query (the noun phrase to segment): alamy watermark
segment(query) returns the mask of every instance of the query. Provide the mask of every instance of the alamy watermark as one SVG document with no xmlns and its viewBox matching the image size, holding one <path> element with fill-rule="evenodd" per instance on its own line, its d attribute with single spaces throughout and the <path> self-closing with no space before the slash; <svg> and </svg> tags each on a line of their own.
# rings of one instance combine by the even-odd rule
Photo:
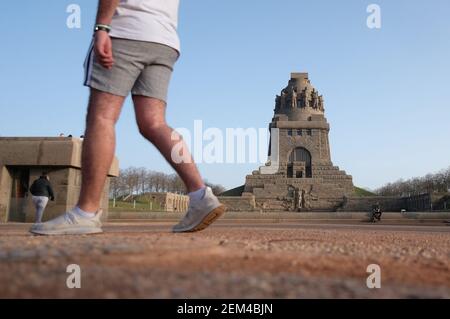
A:
<svg viewBox="0 0 450 319">
<path fill-rule="evenodd" d="M 79 265 L 75 264 L 71 264 L 67 266 L 66 271 L 66 272 L 71 274 L 66 278 L 66 284 L 67 288 L 72 289 L 80 289 L 81 287 L 81 268 Z"/>
<path fill-rule="evenodd" d="M 376 264 L 372 264 L 367 267 L 366 272 L 370 274 L 367 278 L 366 280 L 366 284 L 369 289 L 380 289 L 381 287 L 381 267 Z"/>
<path fill-rule="evenodd" d="M 69 14 L 66 20 L 66 26 L 70 29 L 80 29 L 81 27 L 81 7 L 77 4 L 71 4 L 67 6 L 66 11 Z"/>
<path fill-rule="evenodd" d="M 366 12 L 370 14 L 367 18 L 366 23 L 368 28 L 371 29 L 381 29 L 382 24 L 381 15 L 381 7 L 377 4 L 370 4 L 367 8 Z"/>
<path fill-rule="evenodd" d="M 261 171 L 266 174 L 275 174 L 278 170 L 279 129 L 273 127 L 270 131 L 266 128 L 228 128 L 224 129 L 216 128 L 205 128 L 202 120 L 194 120 L 194 131 L 184 128 L 176 128 L 170 137 L 175 143 L 172 148 L 171 155 L 172 160 L 177 164 L 184 163 L 190 163 L 193 159 L 185 150 L 185 146 L 189 149 L 196 163 L 217 164 L 265 164 Z M 271 154 L 268 159 L 268 151 L 267 147 L 270 143 Z"/>
<path fill-rule="evenodd" d="M 66 21 L 66 26 L 70 29 L 81 29 L 81 9 L 80 5 L 76 4 L 70 4 L 66 7 L 66 11 L 69 15 L 68 14 Z M 367 17 L 366 24 L 369 29 L 381 29 L 382 24 L 381 23 L 381 9 L 380 5 L 376 4 L 369 4 L 366 9 L 366 11 L 370 15 Z"/>
</svg>

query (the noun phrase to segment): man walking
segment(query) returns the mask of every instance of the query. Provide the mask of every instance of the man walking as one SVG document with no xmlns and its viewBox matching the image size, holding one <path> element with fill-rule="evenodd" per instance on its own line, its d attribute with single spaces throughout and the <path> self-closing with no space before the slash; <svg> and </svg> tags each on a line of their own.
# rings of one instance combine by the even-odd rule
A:
<svg viewBox="0 0 450 319">
<path fill-rule="evenodd" d="M 139 131 L 148 140 L 154 144 L 183 180 L 189 193 L 190 201 L 188 211 L 180 223 L 173 227 L 173 232 L 185 232 L 202 230 L 223 214 L 225 209 L 214 195 L 209 187 L 206 187 L 184 142 L 181 151 L 184 158 L 189 157 L 188 161 L 174 161 L 171 155 L 173 146 L 179 147 L 179 141 L 172 138 L 173 130 L 166 124 L 165 113 L 168 87 L 174 65 L 179 56 L 179 40 L 177 32 L 179 0 L 110 0 L 100 0 L 93 43 L 85 62 L 85 85 L 91 87 L 82 157 L 82 184 L 79 201 L 76 207 L 63 215 L 45 223 L 33 225 L 30 231 L 35 234 L 50 235 L 75 234 L 89 234 L 102 232 L 100 220 L 101 212 L 99 205 L 107 174 L 113 159 L 115 148 L 115 126 L 126 96 L 131 92 Z"/>
<path fill-rule="evenodd" d="M 30 192 L 32 196 L 32 200 L 36 210 L 35 215 L 35 223 L 41 223 L 44 211 L 47 205 L 49 198 L 52 202 L 55 199 L 53 190 L 51 184 L 50 184 L 48 175 L 44 172 L 38 179 L 34 181 L 30 188 Z"/>
</svg>

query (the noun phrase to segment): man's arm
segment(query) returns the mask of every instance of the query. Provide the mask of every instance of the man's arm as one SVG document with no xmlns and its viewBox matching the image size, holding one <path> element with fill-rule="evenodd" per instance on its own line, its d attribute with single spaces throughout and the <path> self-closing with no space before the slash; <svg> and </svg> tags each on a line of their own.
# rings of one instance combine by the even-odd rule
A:
<svg viewBox="0 0 450 319">
<path fill-rule="evenodd" d="M 95 36 L 95 44 L 94 48 L 98 62 L 104 67 L 109 69 L 113 67 L 114 62 L 112 52 L 112 45 L 110 37 L 106 31 L 96 31 Z M 111 22 L 116 9 L 119 3 L 119 0 L 99 0 L 98 11 L 97 13 L 96 24 L 104 24 L 109 25 Z"/>
<path fill-rule="evenodd" d="M 51 185 L 48 181 L 47 183 L 47 189 L 51 200 L 53 201 L 55 199 L 53 190 Z"/>
<path fill-rule="evenodd" d="M 119 3 L 119 0 L 99 0 L 98 10 L 97 14 L 96 23 L 99 24 L 103 24 L 110 25 L 112 18 Z"/>
</svg>

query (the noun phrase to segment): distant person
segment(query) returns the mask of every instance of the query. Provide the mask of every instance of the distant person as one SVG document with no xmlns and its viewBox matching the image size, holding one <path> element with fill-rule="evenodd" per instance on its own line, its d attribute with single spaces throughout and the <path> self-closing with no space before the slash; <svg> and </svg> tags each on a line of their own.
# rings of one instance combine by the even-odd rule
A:
<svg viewBox="0 0 450 319">
<path fill-rule="evenodd" d="M 381 207 L 379 203 L 373 205 L 372 210 L 372 222 L 381 221 L 382 212 Z"/>
<path fill-rule="evenodd" d="M 35 223 L 42 223 L 42 218 L 49 199 L 54 202 L 54 193 L 51 185 L 49 180 L 49 176 L 44 172 L 38 179 L 34 181 L 30 188 L 30 192 L 32 196 L 32 200 L 36 210 L 35 217 Z"/>
<path fill-rule="evenodd" d="M 190 201 L 188 211 L 182 220 L 172 228 L 173 232 L 190 232 L 203 230 L 224 213 L 225 208 L 203 180 L 184 140 L 174 140 L 175 131 L 167 124 L 165 116 L 168 89 L 174 65 L 178 59 L 180 48 L 179 38 L 177 33 L 179 0 L 99 0 L 98 9 L 92 44 L 85 61 L 85 85 L 90 88 L 90 94 L 82 153 L 82 182 L 79 200 L 76 206 L 59 217 L 45 223 L 35 225 L 29 230 L 33 233 L 45 235 L 90 234 L 102 232 L 100 218 L 101 214 L 100 203 L 106 179 L 114 157 L 115 145 L 115 126 L 126 98 L 131 92 L 138 127 L 141 134 L 157 148 L 182 179 L 189 193 Z M 176 154 L 183 154 L 182 159 L 171 157 L 175 147 L 180 147 Z"/>
</svg>

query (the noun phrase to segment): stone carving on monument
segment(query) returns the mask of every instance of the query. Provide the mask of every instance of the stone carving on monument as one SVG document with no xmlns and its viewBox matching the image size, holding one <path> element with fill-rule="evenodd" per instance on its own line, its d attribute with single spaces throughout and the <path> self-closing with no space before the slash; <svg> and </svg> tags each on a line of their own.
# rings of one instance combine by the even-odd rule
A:
<svg viewBox="0 0 450 319">
<path fill-rule="evenodd" d="M 293 109 L 297 108 L 298 103 L 297 102 L 297 92 L 295 87 L 293 87 L 292 90 L 291 97 L 292 95 L 291 101 L 292 101 L 291 105 Z"/>
<path fill-rule="evenodd" d="M 353 184 L 352 177 L 332 164 L 328 137 L 330 126 L 325 117 L 324 99 L 317 89 L 312 86 L 307 73 L 293 73 L 288 84 L 275 99 L 275 113 L 269 127 L 277 130 L 277 139 L 271 138 L 269 150 L 278 150 L 278 168 L 273 172 L 263 168 L 246 177 L 243 196 L 254 196 L 256 207 L 264 211 L 332 211 L 347 196 L 353 194 Z"/>
</svg>

